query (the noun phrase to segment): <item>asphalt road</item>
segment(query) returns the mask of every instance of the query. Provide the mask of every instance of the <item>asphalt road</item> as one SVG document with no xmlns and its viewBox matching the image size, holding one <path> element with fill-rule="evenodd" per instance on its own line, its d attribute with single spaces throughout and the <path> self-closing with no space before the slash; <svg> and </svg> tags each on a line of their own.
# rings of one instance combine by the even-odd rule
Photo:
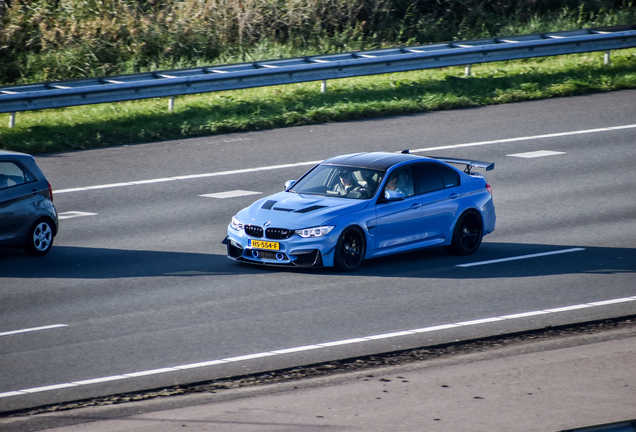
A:
<svg viewBox="0 0 636 432">
<path fill-rule="evenodd" d="M 633 186 L 636 182 L 636 91 L 612 93 L 382 119 L 312 126 L 41 156 L 36 159 L 54 187 L 56 208 L 64 217 L 53 251 L 43 259 L 28 258 L 22 251 L 0 251 L 0 412 L 88 397 L 196 381 L 386 351 L 636 313 L 636 197 Z M 496 162 L 495 170 L 486 174 L 493 189 L 498 219 L 496 232 L 486 237 L 480 251 L 472 257 L 454 257 L 438 249 L 366 262 L 356 274 L 342 274 L 329 270 L 300 271 L 246 266 L 227 260 L 222 242 L 230 217 L 259 197 L 281 190 L 285 181 L 299 177 L 314 162 L 337 154 L 375 150 L 397 151 L 407 148 L 435 156 L 464 157 Z M 229 197 L 204 196 L 229 192 Z"/>
</svg>

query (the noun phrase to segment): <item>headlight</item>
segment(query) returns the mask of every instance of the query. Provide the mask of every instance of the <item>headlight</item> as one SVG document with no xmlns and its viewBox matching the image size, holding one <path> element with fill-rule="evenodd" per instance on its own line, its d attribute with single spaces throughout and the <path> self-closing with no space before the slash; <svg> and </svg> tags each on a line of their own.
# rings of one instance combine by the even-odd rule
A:
<svg viewBox="0 0 636 432">
<path fill-rule="evenodd" d="M 299 230 L 295 230 L 295 234 L 300 236 L 304 238 L 316 237 L 320 237 L 324 236 L 328 234 L 333 230 L 334 226 L 319 226 L 321 227 L 316 227 Z"/>
<path fill-rule="evenodd" d="M 236 217 L 232 217 L 231 223 L 230 225 L 233 229 L 238 230 L 238 231 L 243 230 L 244 226 Z"/>
</svg>

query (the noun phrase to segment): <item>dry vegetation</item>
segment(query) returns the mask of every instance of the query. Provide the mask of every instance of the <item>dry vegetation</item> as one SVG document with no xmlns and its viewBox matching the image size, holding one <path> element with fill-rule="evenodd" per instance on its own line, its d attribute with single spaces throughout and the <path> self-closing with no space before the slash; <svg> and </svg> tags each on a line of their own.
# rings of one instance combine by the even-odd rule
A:
<svg viewBox="0 0 636 432">
<path fill-rule="evenodd" d="M 276 58 L 306 54 L 339 52 L 402 44 L 410 44 L 617 24 L 632 22 L 636 16 L 632 0 L 468 0 L 462 2 L 447 0 L 0 0 L 2 15 L 0 23 L 0 85 L 59 80 L 224 63 L 266 58 Z"/>
</svg>

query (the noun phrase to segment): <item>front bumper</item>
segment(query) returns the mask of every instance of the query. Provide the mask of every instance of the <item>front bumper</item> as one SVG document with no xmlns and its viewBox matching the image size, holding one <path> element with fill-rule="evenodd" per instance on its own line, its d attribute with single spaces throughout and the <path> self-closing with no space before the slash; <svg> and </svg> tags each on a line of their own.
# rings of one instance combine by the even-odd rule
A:
<svg viewBox="0 0 636 432">
<path fill-rule="evenodd" d="M 254 264 L 274 266 L 299 267 L 328 267 L 333 266 L 333 255 L 338 237 L 333 232 L 323 237 L 315 238 L 303 238 L 296 235 L 284 240 L 272 240 L 279 243 L 279 250 L 265 250 L 249 247 L 249 240 L 264 240 L 257 238 L 251 238 L 243 231 L 237 231 L 232 228 L 228 228 L 228 235 L 223 242 L 227 247 L 227 257 L 233 260 Z"/>
</svg>

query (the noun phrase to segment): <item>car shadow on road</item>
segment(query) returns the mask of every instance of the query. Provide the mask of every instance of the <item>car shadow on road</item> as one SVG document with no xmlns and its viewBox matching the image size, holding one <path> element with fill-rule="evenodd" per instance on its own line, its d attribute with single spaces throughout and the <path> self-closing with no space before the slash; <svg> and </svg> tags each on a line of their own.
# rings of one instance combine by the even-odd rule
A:
<svg viewBox="0 0 636 432">
<path fill-rule="evenodd" d="M 192 253 L 112 249 L 60 246 L 54 246 L 49 254 L 40 258 L 31 258 L 20 250 L 0 250 L 0 278 L 43 278 L 100 279 L 171 276 L 180 277 L 191 277 L 209 275 L 224 275 L 247 274 L 255 270 L 242 266 L 237 266 L 224 255 Z"/>
<path fill-rule="evenodd" d="M 130 250 L 55 246 L 47 256 L 39 258 L 30 258 L 21 250 L 0 250 L 0 278 L 43 278 L 98 279 L 149 277 L 186 277 L 263 274 L 275 276 L 284 273 L 289 273 L 324 276 L 398 277 L 453 279 L 514 278 L 567 274 L 599 274 L 636 273 L 636 248 L 585 247 L 556 245 L 484 242 L 476 254 L 466 257 L 450 255 L 442 248 L 436 248 L 368 260 L 354 273 L 343 273 L 331 268 L 293 268 L 254 266 L 229 260 L 225 255 L 194 253 Z M 461 265 L 520 257 L 513 260 L 496 262 L 467 267 Z M 524 257 L 530 255 L 563 251 L 573 251 L 544 256 Z"/>
</svg>

